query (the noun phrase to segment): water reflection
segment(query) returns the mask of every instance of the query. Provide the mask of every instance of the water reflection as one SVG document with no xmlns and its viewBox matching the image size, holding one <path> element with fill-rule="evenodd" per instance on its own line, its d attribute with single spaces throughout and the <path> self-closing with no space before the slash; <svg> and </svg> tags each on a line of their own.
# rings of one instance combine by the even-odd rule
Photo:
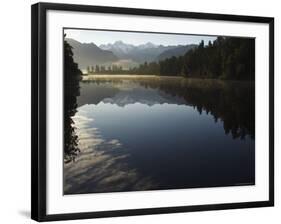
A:
<svg viewBox="0 0 281 224">
<path fill-rule="evenodd" d="M 117 139 L 105 140 L 97 128 L 93 128 L 91 124 L 93 120 L 82 115 L 76 115 L 73 119 L 77 127 L 77 134 L 79 137 L 79 147 L 84 150 L 76 159 L 75 163 L 71 163 L 65 164 L 65 177 L 64 194 L 73 193 L 84 193 L 93 192 L 107 192 L 120 191 L 134 189 L 138 190 L 149 189 L 151 186 L 151 181 L 147 177 L 139 181 L 136 169 L 133 169 L 128 166 L 126 161 L 129 156 L 128 152 Z M 83 108 L 78 112 L 83 115 Z"/>
<path fill-rule="evenodd" d="M 255 180 L 254 171 L 254 132 L 254 84 L 250 82 L 238 82 L 160 77 L 144 77 L 140 78 L 116 77 L 89 78 L 80 82 L 80 94 L 77 98 L 77 112 L 72 118 L 78 140 L 78 147 L 81 151 L 73 162 L 64 164 L 64 175 L 65 179 L 64 190 L 66 194 L 163 189 L 167 189 L 254 184 Z"/>
<path fill-rule="evenodd" d="M 100 102 L 116 104 L 119 106 L 124 106 L 128 104 L 132 104 L 137 102 L 148 105 L 161 104 L 165 103 L 181 105 L 181 104 L 193 106 L 199 113 L 205 111 L 213 116 L 216 122 L 219 118 L 223 121 L 226 134 L 231 133 L 234 138 L 245 138 L 246 134 L 254 138 L 255 122 L 255 117 L 254 82 L 247 82 L 200 79 L 188 79 L 175 77 L 135 78 L 111 78 L 104 78 L 86 79 L 81 84 L 83 90 L 82 94 L 78 99 L 78 107 L 84 104 L 97 104 Z"/>
</svg>

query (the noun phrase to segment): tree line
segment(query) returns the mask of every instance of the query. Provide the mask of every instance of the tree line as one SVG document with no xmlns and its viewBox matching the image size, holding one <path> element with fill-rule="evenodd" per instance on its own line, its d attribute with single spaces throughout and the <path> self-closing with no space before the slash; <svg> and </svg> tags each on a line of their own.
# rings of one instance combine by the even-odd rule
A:
<svg viewBox="0 0 281 224">
<path fill-rule="evenodd" d="M 87 74 L 96 74 L 94 73 L 98 74 L 102 73 L 103 74 L 119 74 L 124 72 L 123 68 L 122 67 L 122 66 L 115 65 L 109 66 L 100 65 L 97 65 L 93 66 L 87 66 Z"/>
<path fill-rule="evenodd" d="M 248 38 L 219 37 L 212 43 L 211 41 L 205 46 L 203 39 L 196 48 L 192 49 L 182 56 L 176 57 L 174 56 L 158 62 L 143 63 L 136 67 L 129 70 L 129 73 L 134 74 L 145 74 L 169 76 L 178 76 L 204 78 L 216 78 L 238 80 L 254 80 L 255 68 L 255 40 Z"/>
</svg>

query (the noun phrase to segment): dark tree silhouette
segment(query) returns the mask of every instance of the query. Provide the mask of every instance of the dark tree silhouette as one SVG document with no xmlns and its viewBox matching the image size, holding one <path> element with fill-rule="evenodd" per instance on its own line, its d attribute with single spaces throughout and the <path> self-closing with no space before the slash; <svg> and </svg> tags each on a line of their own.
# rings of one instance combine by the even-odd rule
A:
<svg viewBox="0 0 281 224">
<path fill-rule="evenodd" d="M 66 40 L 64 40 L 64 84 L 65 82 L 64 89 L 64 160 L 66 163 L 75 160 L 76 155 L 79 151 L 78 144 L 78 138 L 76 134 L 75 135 L 75 130 L 73 126 L 73 122 L 72 117 L 76 114 L 77 103 L 76 99 L 79 94 L 79 81 L 81 80 L 82 74 L 78 67 L 77 63 L 74 62 L 73 57 L 72 47 L 68 44 Z"/>
<path fill-rule="evenodd" d="M 248 38 L 218 37 L 213 43 L 209 42 L 206 46 L 203 41 L 195 48 L 189 51 L 183 56 L 176 57 L 174 56 L 158 62 L 145 63 L 136 68 L 131 69 L 128 73 L 139 74 L 149 74 L 169 76 L 180 76 L 202 78 L 215 78 L 237 80 L 254 80 L 255 72 L 255 40 Z"/>
</svg>

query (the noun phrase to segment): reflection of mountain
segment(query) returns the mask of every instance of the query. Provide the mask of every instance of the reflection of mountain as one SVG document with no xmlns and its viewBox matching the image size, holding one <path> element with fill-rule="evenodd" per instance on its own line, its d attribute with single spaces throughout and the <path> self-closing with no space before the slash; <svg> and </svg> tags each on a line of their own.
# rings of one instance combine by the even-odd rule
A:
<svg viewBox="0 0 281 224">
<path fill-rule="evenodd" d="M 165 103 L 172 104 L 186 104 L 185 100 L 181 97 L 175 96 L 171 96 L 171 95 L 161 91 L 156 91 L 152 88 L 146 88 L 137 84 L 129 83 L 116 84 L 116 86 L 112 86 L 105 83 L 97 84 L 93 89 L 93 83 L 83 81 L 80 86 L 82 90 L 81 94 L 78 98 L 78 108 L 86 104 L 97 104 L 101 102 L 115 104 L 123 108 L 125 105 L 138 103 L 145 104 L 151 106 L 157 104 L 161 104 Z"/>
<path fill-rule="evenodd" d="M 128 78 L 128 81 L 124 78 L 120 79 L 116 78 L 112 79 L 101 78 L 89 81 L 83 81 L 81 84 L 81 94 L 78 98 L 78 105 L 89 104 L 97 104 L 100 102 L 115 104 L 119 106 L 124 106 L 128 104 L 139 103 L 149 105 L 168 103 L 169 104 L 182 104 L 194 106 L 200 114 L 205 111 L 213 116 L 215 120 L 219 119 L 223 121 L 224 127 L 226 133 L 231 133 L 234 138 L 240 137 L 244 138 L 247 134 L 254 138 L 255 128 L 255 115 L 254 110 L 255 106 L 254 95 L 254 83 L 248 82 L 243 82 L 212 80 L 206 80 L 162 77 L 158 78 L 149 77 L 145 78 Z"/>
<path fill-rule="evenodd" d="M 88 65 L 89 66 L 99 64 L 104 64 L 102 63 L 117 61 L 118 59 L 119 58 L 110 51 L 101 49 L 93 43 L 81 43 L 73 39 L 66 38 L 66 41 L 71 45 L 73 49 L 73 53 L 74 61 L 78 63 L 80 69 L 86 69 Z"/>
<path fill-rule="evenodd" d="M 184 104 L 184 99 L 180 97 L 174 97 L 169 95 L 169 94 L 161 92 L 157 93 L 155 90 L 148 88 L 150 89 L 146 89 L 142 87 L 141 88 L 135 89 L 130 90 L 125 92 L 121 92 L 115 95 L 114 97 L 110 98 L 105 98 L 102 102 L 107 103 L 115 104 L 119 106 L 124 107 L 125 105 L 138 103 L 143 104 L 150 106 L 157 104 L 162 104 L 166 103 L 171 104 Z"/>
<path fill-rule="evenodd" d="M 65 101 L 70 109 L 69 113 L 65 114 L 65 148 L 69 147 L 68 142 L 72 144 L 75 150 L 65 151 L 64 170 L 64 194 L 70 194 L 150 190 L 174 189 L 241 185 L 253 185 L 255 181 L 255 152 L 254 148 L 255 118 L 254 107 L 255 109 L 254 82 L 246 82 L 196 79 L 189 79 L 177 77 L 170 77 L 99 75 L 101 76 L 87 76 L 80 83 L 80 96 L 77 92 L 79 88 L 66 89 Z"/>
</svg>

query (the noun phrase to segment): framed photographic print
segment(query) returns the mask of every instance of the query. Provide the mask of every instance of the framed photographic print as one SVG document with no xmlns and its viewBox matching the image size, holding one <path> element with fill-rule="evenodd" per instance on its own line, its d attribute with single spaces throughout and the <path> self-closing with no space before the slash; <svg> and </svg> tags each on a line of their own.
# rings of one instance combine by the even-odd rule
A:
<svg viewBox="0 0 281 224">
<path fill-rule="evenodd" d="M 141 9 L 45 3 L 39 3 L 32 6 L 32 218 L 38 221 L 46 221 L 166 213 L 273 206 L 274 200 L 274 18 Z"/>
</svg>

